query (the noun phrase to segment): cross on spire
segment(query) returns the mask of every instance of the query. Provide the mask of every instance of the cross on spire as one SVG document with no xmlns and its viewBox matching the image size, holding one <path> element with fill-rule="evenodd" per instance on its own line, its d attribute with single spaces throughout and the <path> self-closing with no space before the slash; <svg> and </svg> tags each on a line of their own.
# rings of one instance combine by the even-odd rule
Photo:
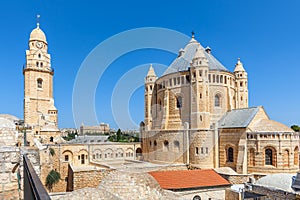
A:
<svg viewBox="0 0 300 200">
<path fill-rule="evenodd" d="M 40 15 L 38 14 L 36 19 L 37 21 L 37 28 L 39 28 L 40 24 Z"/>
<path fill-rule="evenodd" d="M 193 31 L 190 33 L 192 34 L 192 38 L 196 37 L 195 36 L 195 32 Z"/>
</svg>

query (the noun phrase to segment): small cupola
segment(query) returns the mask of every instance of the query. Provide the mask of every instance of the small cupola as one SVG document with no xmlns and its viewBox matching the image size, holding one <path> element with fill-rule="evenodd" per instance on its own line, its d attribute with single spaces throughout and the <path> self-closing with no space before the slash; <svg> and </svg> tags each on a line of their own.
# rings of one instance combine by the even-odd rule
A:
<svg viewBox="0 0 300 200">
<path fill-rule="evenodd" d="M 208 45 L 205 49 L 206 53 L 211 54 L 211 49 Z"/>
<path fill-rule="evenodd" d="M 183 51 L 185 50 L 181 48 L 179 51 L 178 56 L 179 57 L 181 57 L 185 51 Z"/>
</svg>

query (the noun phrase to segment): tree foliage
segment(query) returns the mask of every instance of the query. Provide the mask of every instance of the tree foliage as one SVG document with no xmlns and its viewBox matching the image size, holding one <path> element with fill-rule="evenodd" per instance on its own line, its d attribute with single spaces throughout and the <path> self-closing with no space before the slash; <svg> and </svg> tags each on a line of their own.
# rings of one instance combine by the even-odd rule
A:
<svg viewBox="0 0 300 200">
<path fill-rule="evenodd" d="M 117 132 L 117 141 L 118 143 L 121 139 L 121 135 L 122 133 L 120 129 L 118 129 Z"/>
<path fill-rule="evenodd" d="M 112 135 L 107 139 L 111 142 L 139 142 L 139 134 L 137 133 L 122 133 L 121 129 L 118 129 L 118 130 L 115 135 Z"/>
<path fill-rule="evenodd" d="M 291 128 L 292 129 L 296 132 L 299 132 L 300 131 L 300 127 L 297 125 L 292 125 Z"/>
<path fill-rule="evenodd" d="M 56 170 L 51 170 L 47 176 L 46 179 L 46 186 L 50 192 L 51 190 L 52 192 L 53 185 L 59 182 L 60 178 L 61 178 L 60 173 L 55 171 Z"/>
<path fill-rule="evenodd" d="M 76 135 L 79 135 L 76 133 L 68 133 L 68 135 L 63 137 L 64 140 L 69 141 L 75 139 Z"/>
</svg>

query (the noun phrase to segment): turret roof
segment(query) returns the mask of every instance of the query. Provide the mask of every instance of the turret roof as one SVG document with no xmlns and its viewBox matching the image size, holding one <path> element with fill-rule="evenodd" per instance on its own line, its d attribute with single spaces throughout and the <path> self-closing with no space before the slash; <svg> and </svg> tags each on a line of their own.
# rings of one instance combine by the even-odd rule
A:
<svg viewBox="0 0 300 200">
<path fill-rule="evenodd" d="M 151 77 L 156 77 L 155 71 L 154 70 L 152 66 L 152 64 L 151 64 L 148 71 L 147 76 L 148 77 L 153 76 Z"/>
<path fill-rule="evenodd" d="M 238 58 L 238 60 L 235 66 L 234 72 L 242 71 L 246 71 L 245 70 L 241 61 L 240 62 L 240 58 Z"/>
</svg>

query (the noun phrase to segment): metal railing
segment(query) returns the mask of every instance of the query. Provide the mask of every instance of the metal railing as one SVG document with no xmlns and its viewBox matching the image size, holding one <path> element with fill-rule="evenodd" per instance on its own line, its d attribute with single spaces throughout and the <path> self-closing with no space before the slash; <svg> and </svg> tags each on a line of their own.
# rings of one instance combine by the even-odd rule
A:
<svg viewBox="0 0 300 200">
<path fill-rule="evenodd" d="M 35 171 L 30 161 L 27 157 L 26 155 L 23 156 L 24 176 L 24 200 L 50 200 L 49 194 L 47 192 L 38 176 Z"/>
</svg>

